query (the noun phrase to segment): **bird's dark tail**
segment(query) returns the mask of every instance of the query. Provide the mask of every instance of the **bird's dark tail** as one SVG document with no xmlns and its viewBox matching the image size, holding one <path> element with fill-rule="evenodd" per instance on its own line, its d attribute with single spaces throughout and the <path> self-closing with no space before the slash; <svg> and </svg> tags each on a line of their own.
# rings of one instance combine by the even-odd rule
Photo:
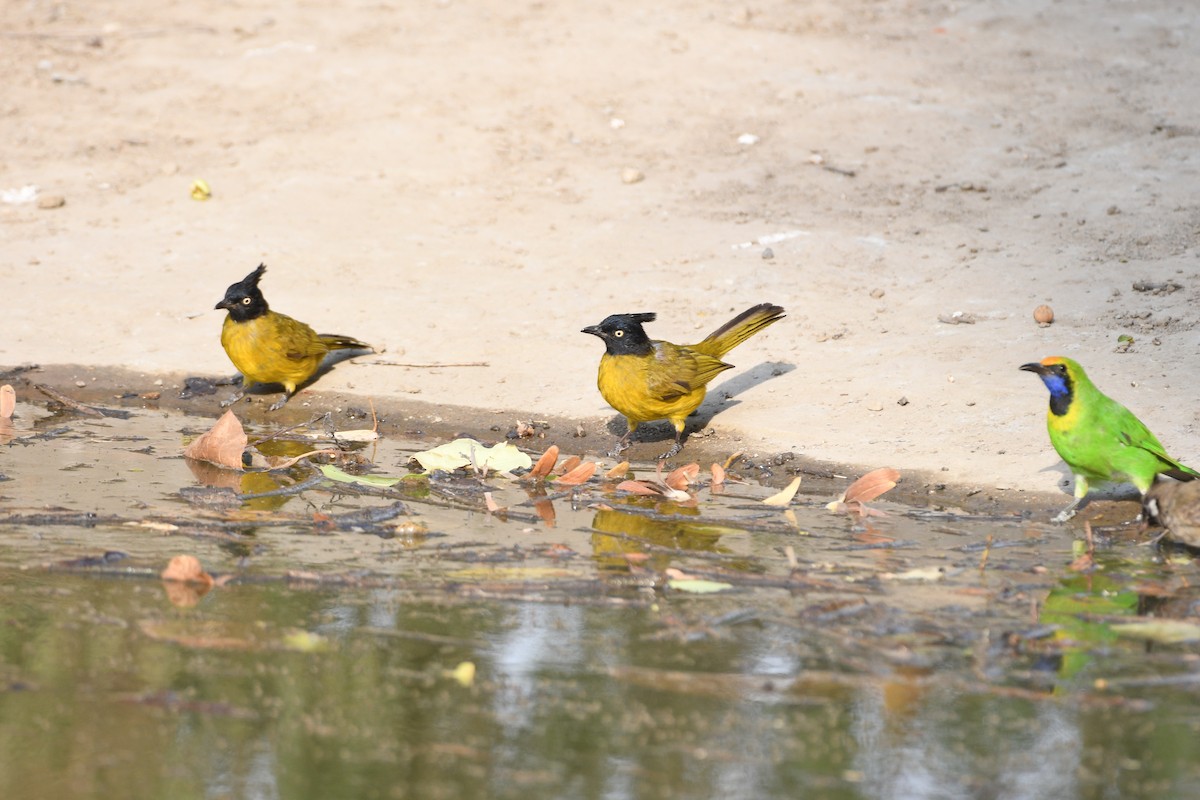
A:
<svg viewBox="0 0 1200 800">
<path fill-rule="evenodd" d="M 726 323 L 712 333 L 700 343 L 693 346 L 693 349 L 719 359 L 728 352 L 755 334 L 784 316 L 784 308 L 764 302 L 748 309 Z"/>
<path fill-rule="evenodd" d="M 374 353 L 374 348 L 368 344 L 351 337 L 335 334 L 319 334 L 318 338 L 331 350 L 349 349 L 368 350 Z"/>
<path fill-rule="evenodd" d="M 1191 481 L 1200 478 L 1200 473 L 1193 469 L 1182 464 L 1178 464 L 1179 469 L 1172 469 L 1166 470 L 1160 473 L 1180 481 Z"/>
</svg>

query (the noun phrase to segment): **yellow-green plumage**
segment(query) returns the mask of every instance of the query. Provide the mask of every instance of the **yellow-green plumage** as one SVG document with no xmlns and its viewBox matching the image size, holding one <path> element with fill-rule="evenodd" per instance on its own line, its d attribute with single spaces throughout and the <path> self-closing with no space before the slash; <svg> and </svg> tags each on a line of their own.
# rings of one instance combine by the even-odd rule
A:
<svg viewBox="0 0 1200 800">
<path fill-rule="evenodd" d="M 229 312 L 222 326 L 221 343 L 228 356 L 243 377 L 243 391 L 223 404 L 236 402 L 252 384 L 280 384 L 285 390 L 284 397 L 269 408 L 273 411 L 284 405 L 293 393 L 316 373 L 326 355 L 331 351 L 341 349 L 372 350 L 370 346 L 354 338 L 329 334 L 318 334 L 308 325 L 283 314 L 270 310 L 257 284 L 266 267 L 262 265 L 240 282 L 229 286 L 224 299 L 215 307 Z"/>
<path fill-rule="evenodd" d="M 626 418 L 629 430 L 619 443 L 616 452 L 620 452 L 640 423 L 667 418 L 677 432 L 675 446 L 661 458 L 668 458 L 679 452 L 687 417 L 697 409 L 705 398 L 707 385 L 716 375 L 733 366 L 722 361 L 721 357 L 754 334 L 783 317 L 783 308 L 770 304 L 761 304 L 747 310 L 719 328 L 697 345 L 680 345 L 647 338 L 641 323 L 654 320 L 654 314 L 617 314 L 583 330 L 604 339 L 606 347 L 598 369 L 597 385 L 606 402 Z"/>
<path fill-rule="evenodd" d="M 1097 389 L 1077 362 L 1064 357 L 1049 357 L 1038 363 L 1024 364 L 1021 369 L 1037 373 L 1049 390 L 1051 395 L 1047 423 L 1051 443 L 1075 476 L 1075 501 L 1058 516 L 1060 520 L 1069 519 L 1088 493 L 1091 481 L 1128 481 L 1144 494 L 1153 483 L 1156 475 L 1164 473 L 1185 481 L 1200 477 L 1199 473 L 1168 455 L 1160 442 L 1132 412 Z"/>
</svg>

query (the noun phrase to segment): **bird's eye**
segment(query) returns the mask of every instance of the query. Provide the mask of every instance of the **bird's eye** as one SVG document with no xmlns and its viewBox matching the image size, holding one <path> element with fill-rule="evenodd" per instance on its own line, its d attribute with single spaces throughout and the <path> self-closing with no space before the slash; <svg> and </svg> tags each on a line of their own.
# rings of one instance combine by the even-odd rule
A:
<svg viewBox="0 0 1200 800">
<path fill-rule="evenodd" d="M 252 302 L 252 298 L 248 297 L 246 297 L 241 301 L 243 305 L 250 305 Z"/>
<path fill-rule="evenodd" d="M 622 330 L 616 330 L 613 334 L 615 338 L 620 338 L 624 336 L 625 332 Z"/>
</svg>

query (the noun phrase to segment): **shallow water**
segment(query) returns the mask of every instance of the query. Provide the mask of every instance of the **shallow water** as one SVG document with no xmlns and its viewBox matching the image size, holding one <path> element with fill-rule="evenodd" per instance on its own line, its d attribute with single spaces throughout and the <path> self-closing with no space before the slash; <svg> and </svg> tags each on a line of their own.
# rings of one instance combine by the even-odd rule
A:
<svg viewBox="0 0 1200 800">
<path fill-rule="evenodd" d="M 0 628 L 0 797 L 369 798 L 553 797 L 888 798 L 1196 796 L 1200 791 L 1200 664 L 1195 640 L 1166 644 L 1122 633 L 1119 622 L 1194 618 L 1196 566 L 1188 553 L 1139 545 L 1146 535 L 1129 526 L 1098 530 L 1097 570 L 1073 569 L 1079 531 L 1014 517 L 983 517 L 876 501 L 889 516 L 860 519 L 824 509 L 830 497 L 799 495 L 786 511 L 760 503 L 780 488 L 733 482 L 715 493 L 703 479 L 687 503 L 626 496 L 605 480 L 542 494 L 504 476 L 437 475 L 382 489 L 316 480 L 311 469 L 238 475 L 184 460 L 180 448 L 213 420 L 141 410 L 126 419 L 58 417 L 24 404 L 0 455 Z M 406 476 L 408 454 L 441 442 L 387 440 L 353 449 L 358 460 L 379 475 Z M 176 554 L 194 554 L 219 581 L 210 591 L 161 581 L 157 575 Z M 292 456 L 317 447 L 291 433 L 261 449 Z M 220 491 L 259 494 L 310 482 L 302 492 L 246 499 Z M 507 512 L 487 514 L 485 491 Z M 681 581 L 672 568 L 721 588 Z"/>
</svg>

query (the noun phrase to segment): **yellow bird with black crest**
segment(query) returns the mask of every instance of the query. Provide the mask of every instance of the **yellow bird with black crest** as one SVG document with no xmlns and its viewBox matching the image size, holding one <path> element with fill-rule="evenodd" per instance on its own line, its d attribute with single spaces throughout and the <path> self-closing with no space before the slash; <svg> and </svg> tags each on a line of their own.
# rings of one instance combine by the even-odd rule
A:
<svg viewBox="0 0 1200 800">
<path fill-rule="evenodd" d="M 605 342 L 606 351 L 600 360 L 597 385 L 606 402 L 626 418 L 629 428 L 610 455 L 615 457 L 628 448 L 631 437 L 641 423 L 666 418 L 675 429 L 675 443 L 659 460 L 670 458 L 680 452 L 687 417 L 700 406 L 706 396 L 706 386 L 717 374 L 733 367 L 720 359 L 729 351 L 784 316 L 784 308 L 764 302 L 749 308 L 720 327 L 698 344 L 680 345 L 648 338 L 642 324 L 656 320 L 655 313 L 631 313 L 611 315 L 597 325 L 584 328 L 582 332 L 597 336 Z"/>
<path fill-rule="evenodd" d="M 240 400 L 253 384 L 280 384 L 284 390 L 284 396 L 269 407 L 272 412 L 283 407 L 299 387 L 312 379 L 328 352 L 345 349 L 373 351 L 372 346 L 351 337 L 331 334 L 318 334 L 309 325 L 270 309 L 259 287 L 259 282 L 266 270 L 265 264 L 261 264 L 242 280 L 229 286 L 224 297 L 214 308 L 228 310 L 221 332 L 221 343 L 228 356 L 242 376 L 242 390 L 221 404 L 227 406 Z"/>
</svg>

